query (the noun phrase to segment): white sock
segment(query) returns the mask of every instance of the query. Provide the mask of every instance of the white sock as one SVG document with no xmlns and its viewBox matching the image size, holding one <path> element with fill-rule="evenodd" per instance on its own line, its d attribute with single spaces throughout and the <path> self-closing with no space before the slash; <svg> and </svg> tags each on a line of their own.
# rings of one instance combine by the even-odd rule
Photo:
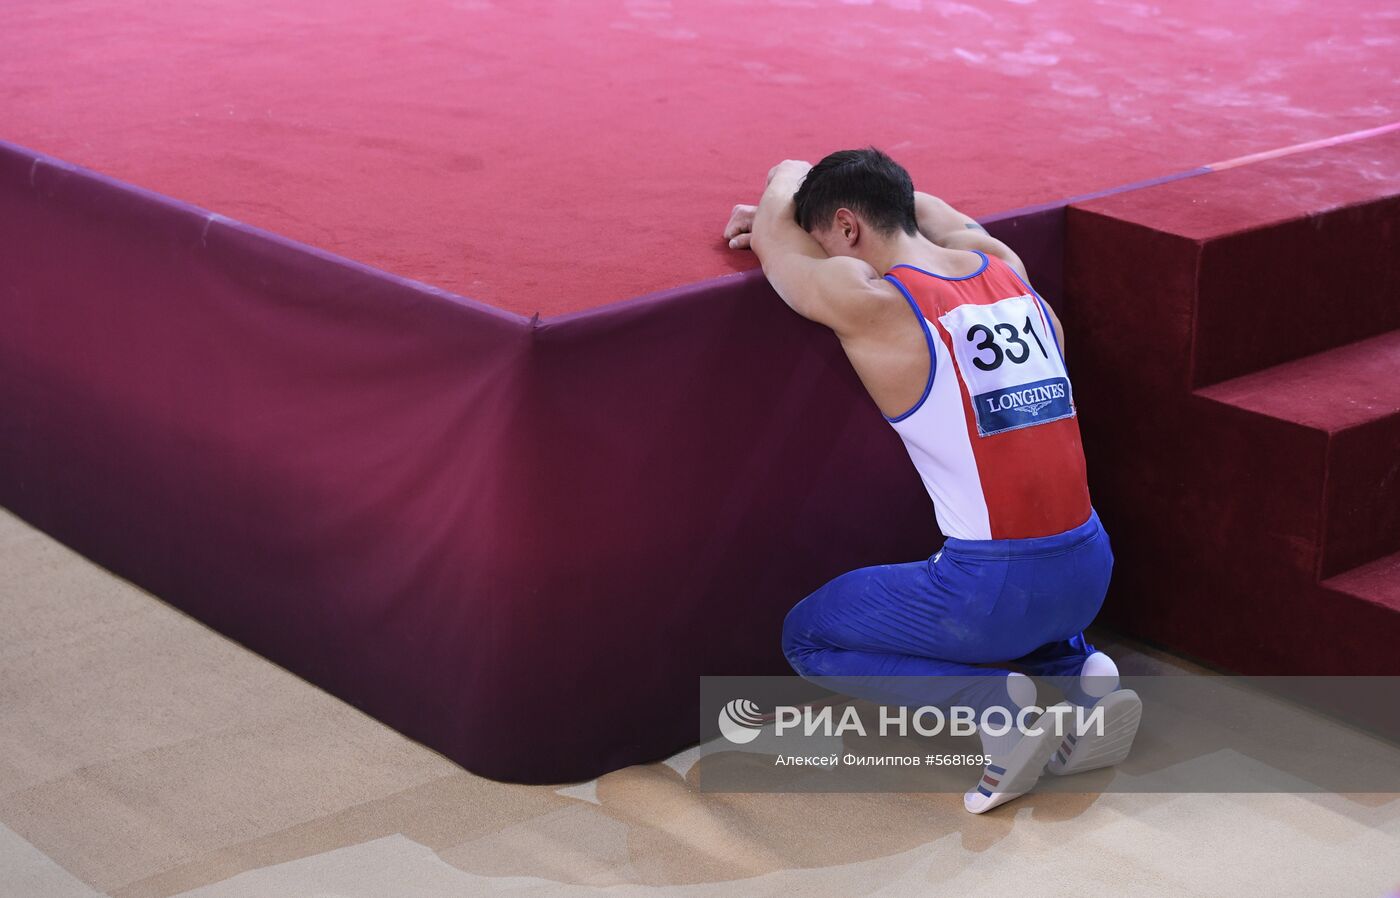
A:
<svg viewBox="0 0 1400 898">
<path fill-rule="evenodd" d="M 1102 652 L 1095 652 L 1087 658 L 1081 670 L 1079 688 L 1094 702 L 1118 689 L 1120 683 L 1118 668 L 1111 658 Z"/>
<path fill-rule="evenodd" d="M 1009 701 L 1006 709 L 1010 714 L 1009 729 L 994 736 L 979 726 L 978 731 L 984 753 L 992 758 L 994 763 L 1005 757 L 1024 736 L 1015 725 L 1015 719 L 1021 709 L 1036 702 L 1037 692 L 1034 682 L 1023 674 L 1012 672 L 1006 678 L 1006 689 Z M 999 730 L 1003 721 L 999 719 L 1001 715 L 994 715 L 994 722 Z"/>
</svg>

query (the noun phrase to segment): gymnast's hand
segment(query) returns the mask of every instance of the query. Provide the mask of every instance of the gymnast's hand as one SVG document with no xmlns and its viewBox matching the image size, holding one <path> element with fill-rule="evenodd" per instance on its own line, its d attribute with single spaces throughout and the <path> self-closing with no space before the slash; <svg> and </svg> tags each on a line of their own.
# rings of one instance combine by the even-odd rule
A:
<svg viewBox="0 0 1400 898">
<path fill-rule="evenodd" d="M 729 220 L 722 235 L 731 249 L 750 249 L 751 233 L 757 206 L 740 204 L 734 207 Z"/>
<path fill-rule="evenodd" d="M 757 206 L 740 204 L 734 207 L 729 221 L 724 230 L 723 235 L 732 249 L 751 249 L 751 233 Z M 794 194 L 812 166 L 808 162 L 797 160 L 785 160 L 772 167 L 767 176 L 765 189 L 771 188 L 775 181 L 790 188 Z"/>
<path fill-rule="evenodd" d="M 766 184 L 770 185 L 776 180 L 790 181 L 794 192 L 812 167 L 809 162 L 798 160 L 784 160 L 776 165 L 769 171 Z"/>
</svg>

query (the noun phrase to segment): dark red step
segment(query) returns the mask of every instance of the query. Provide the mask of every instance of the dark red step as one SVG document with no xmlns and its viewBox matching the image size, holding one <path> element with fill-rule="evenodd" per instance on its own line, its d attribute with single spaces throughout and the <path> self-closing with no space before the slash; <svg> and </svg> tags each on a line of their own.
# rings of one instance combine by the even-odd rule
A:
<svg viewBox="0 0 1400 898">
<path fill-rule="evenodd" d="M 1251 416 L 1262 416 L 1293 426 L 1273 429 L 1285 439 L 1294 438 L 1309 461 L 1296 471 L 1296 482 L 1278 484 L 1279 489 L 1309 488 L 1314 484 L 1322 484 L 1315 533 L 1319 543 L 1318 576 L 1327 577 L 1400 549 L 1400 329 L 1372 338 L 1198 390 L 1198 395 Z M 1240 426 L 1251 426 L 1246 416 Z"/>
<path fill-rule="evenodd" d="M 1064 322 L 1094 500 L 1113 540 L 1118 563 L 1102 620 L 1107 625 L 1230 670 L 1260 674 L 1400 672 L 1393 646 L 1400 642 L 1394 568 L 1369 562 L 1400 553 L 1400 137 L 1399 133 L 1075 204 L 1067 211 Z"/>
<path fill-rule="evenodd" d="M 1070 265 L 1079 236 L 1093 230 L 1121 241 L 1118 301 L 1126 308 L 1155 306 L 1142 311 L 1161 322 L 1163 343 L 1181 346 L 1191 387 L 1208 385 L 1347 344 L 1400 327 L 1400 139 L 1400 131 L 1386 135 L 1117 194 L 1072 206 L 1069 211 Z"/>
<path fill-rule="evenodd" d="M 1336 601 L 1350 601 L 1363 603 L 1366 610 L 1373 612 L 1372 617 L 1378 617 L 1374 612 L 1385 612 L 1378 618 L 1390 621 L 1395 638 L 1391 642 L 1393 657 L 1395 645 L 1400 644 L 1400 553 L 1395 553 L 1325 580 L 1321 586 L 1334 595 Z"/>
</svg>

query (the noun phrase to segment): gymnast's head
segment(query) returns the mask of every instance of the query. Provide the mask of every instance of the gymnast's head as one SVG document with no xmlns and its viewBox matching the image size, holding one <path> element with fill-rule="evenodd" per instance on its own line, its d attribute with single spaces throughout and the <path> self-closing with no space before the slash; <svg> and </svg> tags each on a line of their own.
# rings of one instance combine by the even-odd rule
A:
<svg viewBox="0 0 1400 898">
<path fill-rule="evenodd" d="M 831 153 L 810 169 L 794 197 L 796 221 L 832 256 L 851 256 L 869 259 L 880 254 L 889 242 L 917 232 L 913 182 L 907 171 L 886 154 L 873 147 Z"/>
</svg>

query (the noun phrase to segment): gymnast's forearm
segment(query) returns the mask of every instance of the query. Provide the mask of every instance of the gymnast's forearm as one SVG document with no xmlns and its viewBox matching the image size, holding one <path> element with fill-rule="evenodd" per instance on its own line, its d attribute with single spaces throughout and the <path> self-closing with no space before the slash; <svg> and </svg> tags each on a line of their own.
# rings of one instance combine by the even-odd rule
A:
<svg viewBox="0 0 1400 898">
<path fill-rule="evenodd" d="M 915 192 L 915 208 L 918 230 L 930 241 L 941 245 L 948 237 L 970 230 L 983 230 L 981 225 L 972 218 L 958 211 L 944 200 L 926 193 Z"/>
<path fill-rule="evenodd" d="M 791 168 L 784 170 L 781 166 L 774 168 L 758 204 L 753 224 L 754 239 L 757 243 L 760 234 L 782 233 L 792 229 L 800 229 L 796 224 L 794 213 L 795 208 L 794 195 L 801 185 L 802 175 Z"/>
</svg>

